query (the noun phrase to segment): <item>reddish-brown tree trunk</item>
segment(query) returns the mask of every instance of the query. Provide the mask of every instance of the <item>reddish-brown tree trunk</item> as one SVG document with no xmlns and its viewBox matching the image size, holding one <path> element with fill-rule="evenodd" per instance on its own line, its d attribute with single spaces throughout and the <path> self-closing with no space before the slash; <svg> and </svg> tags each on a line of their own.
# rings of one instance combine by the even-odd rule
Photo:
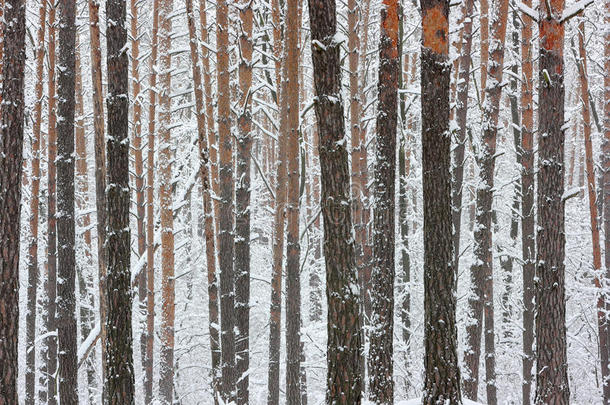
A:
<svg viewBox="0 0 610 405">
<path fill-rule="evenodd" d="M 605 241 L 605 267 L 607 272 L 610 267 L 610 173 L 610 74 L 604 75 L 604 96 L 603 129 L 604 133 L 603 142 L 603 159 L 602 163 L 603 171 L 603 185 L 601 185 L 603 196 L 603 208 L 604 212 L 603 216 Z M 605 23 L 606 29 L 604 35 L 605 48 L 604 49 L 604 65 L 606 73 L 610 71 L 610 28 L 610 0 L 605 0 Z M 606 310 L 610 307 L 606 294 Z"/>
<path fill-rule="evenodd" d="M 2 193 L 0 201 L 0 337 L 0 398 L 0 405 L 18 404 L 18 387 L 17 383 L 18 369 L 19 293 L 19 246 L 21 199 L 21 183 L 24 134 L 24 87 L 26 48 L 25 42 L 26 24 L 26 6 L 24 0 L 7 0 L 3 23 L 3 36 L 11 39 L 5 43 L 2 67 L 3 78 L 1 120 L 3 124 L 0 130 L 0 189 Z"/>
<path fill-rule="evenodd" d="M 424 0 L 422 4 L 422 41 L 421 54 L 422 152 L 424 235 L 424 299 L 425 321 L 424 343 L 425 351 L 424 362 L 425 372 L 423 404 L 430 405 L 446 402 L 460 403 L 461 399 L 457 349 L 456 311 L 456 299 L 454 294 L 455 274 L 453 267 L 452 219 L 451 202 L 451 162 L 449 124 L 450 105 L 449 94 L 450 86 L 449 43 L 449 2 L 445 0 Z"/>
<path fill-rule="evenodd" d="M 536 329 L 537 365 L 536 404 L 569 404 L 569 389 L 566 332 L 565 271 L 565 260 L 564 181 L 564 134 L 563 130 L 564 116 L 564 26 L 561 20 L 564 7 L 564 0 L 549 0 L 541 3 L 539 18 L 540 53 L 539 66 L 539 118 L 538 137 L 537 256 L 536 276 L 538 280 L 536 292 Z"/>
</svg>

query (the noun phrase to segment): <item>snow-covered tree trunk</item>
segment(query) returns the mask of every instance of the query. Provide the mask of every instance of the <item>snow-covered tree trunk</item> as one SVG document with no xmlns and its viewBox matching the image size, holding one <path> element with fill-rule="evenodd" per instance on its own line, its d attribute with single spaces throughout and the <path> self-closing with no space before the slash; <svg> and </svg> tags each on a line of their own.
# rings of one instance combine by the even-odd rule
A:
<svg viewBox="0 0 610 405">
<path fill-rule="evenodd" d="M 18 389 L 17 378 L 18 374 L 19 288 L 19 237 L 21 205 L 21 177 L 23 169 L 24 117 L 24 88 L 26 52 L 25 45 L 26 23 L 26 8 L 24 0 L 7 0 L 5 10 L 3 24 L 3 36 L 11 39 L 5 42 L 2 67 L 3 86 L 1 91 L 2 95 L 1 119 L 3 124 L 0 129 L 0 186 L 2 192 L 0 196 L 0 316 L 0 378 L 0 405 L 18 404 Z"/>
<path fill-rule="evenodd" d="M 107 97 L 108 123 L 107 153 L 108 161 L 107 171 L 108 175 L 107 199 L 108 215 L 106 250 L 107 265 L 106 296 L 102 298 L 107 301 L 107 343 L 104 361 L 106 365 L 105 393 L 108 405 L 135 404 L 135 391 L 133 357 L 131 275 L 130 266 L 130 229 L 129 225 L 130 205 L 129 172 L 129 97 L 126 12 L 126 0 L 106 0 L 106 33 L 108 93 Z"/>
<path fill-rule="evenodd" d="M 324 250 L 326 269 L 328 307 L 327 330 L 328 335 L 327 352 L 327 376 L 326 403 L 353 404 L 361 401 L 364 384 L 362 380 L 362 339 L 360 309 L 360 298 L 355 257 L 349 186 L 349 173 L 346 135 L 344 125 L 341 91 L 340 37 L 337 33 L 336 7 L 334 0 L 309 0 L 309 12 L 312 44 L 311 48 L 314 73 L 314 85 L 316 98 L 315 109 L 320 137 L 319 146 L 322 191 L 321 196 L 321 206 L 324 224 Z"/>
<path fill-rule="evenodd" d="M 398 80 L 400 69 L 398 48 L 399 42 L 399 2 L 395 0 L 384 0 L 381 10 L 378 85 L 378 111 L 376 133 L 376 153 L 374 179 L 374 229 L 373 233 L 374 251 L 372 278 L 375 282 L 371 283 L 372 312 L 370 335 L 370 344 L 368 361 L 370 397 L 377 404 L 394 404 L 393 359 L 395 248 L 395 191 L 396 169 L 396 142 L 398 118 Z"/>
<path fill-rule="evenodd" d="M 422 39 L 421 58 L 422 152 L 424 236 L 424 308 L 425 312 L 424 339 L 424 366 L 425 370 L 423 403 L 429 405 L 445 402 L 460 404 L 461 398 L 457 350 L 456 309 L 456 298 L 454 294 L 455 274 L 453 267 L 452 216 L 451 203 L 451 139 L 449 131 L 449 114 L 450 66 L 448 62 L 449 2 L 445 0 L 423 0 L 422 4 Z"/>
</svg>

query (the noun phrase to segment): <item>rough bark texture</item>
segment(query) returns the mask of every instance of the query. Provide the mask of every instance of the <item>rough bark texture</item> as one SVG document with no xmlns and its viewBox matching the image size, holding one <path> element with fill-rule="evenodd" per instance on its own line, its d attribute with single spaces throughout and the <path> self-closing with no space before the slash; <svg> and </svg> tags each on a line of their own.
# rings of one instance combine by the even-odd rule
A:
<svg viewBox="0 0 610 405">
<path fill-rule="evenodd" d="M 41 135 L 43 96 L 43 81 L 45 46 L 47 1 L 42 1 L 39 7 L 39 23 L 37 37 L 38 44 L 35 51 L 36 59 L 36 79 L 34 117 L 32 148 L 30 216 L 30 240 L 28 246 L 28 285 L 27 296 L 28 308 L 26 316 L 26 371 L 25 382 L 26 394 L 25 401 L 26 405 L 34 405 L 35 401 L 36 377 L 36 348 L 35 344 L 37 309 L 38 265 L 38 232 L 40 197 L 40 186 L 41 170 L 40 166 L 41 154 Z"/>
<path fill-rule="evenodd" d="M 470 76 L 471 68 L 471 61 L 473 23 L 472 19 L 474 6 L 474 0 L 466 0 L 464 11 L 465 16 L 461 35 L 462 39 L 461 52 L 459 58 L 457 84 L 456 111 L 455 115 L 456 119 L 457 129 L 455 136 L 455 145 L 453 153 L 453 158 L 454 164 L 452 170 L 453 237 L 454 251 L 454 269 L 459 275 L 461 225 L 462 211 L 464 167 L 466 138 L 468 110 Z"/>
<path fill-rule="evenodd" d="M 448 28 L 449 1 L 443 0 L 423 0 L 422 6 L 421 94 L 422 112 L 422 160 L 424 213 L 424 292 L 425 325 L 424 340 L 425 354 L 424 359 L 425 375 L 423 404 L 430 405 L 446 402 L 461 403 L 460 382 L 457 351 L 456 300 L 454 293 L 455 273 L 453 266 L 452 215 L 451 206 L 451 165 L 449 123 L 449 96 L 450 66 L 448 62 Z"/>
<path fill-rule="evenodd" d="M 234 269 L 233 198 L 234 190 L 232 137 L 231 133 L 232 117 L 230 102 L 229 41 L 228 0 L 219 0 L 217 4 L 216 16 L 217 30 L 217 78 L 218 114 L 220 203 L 219 212 L 219 251 L 221 324 L 222 396 L 225 401 L 235 401 L 235 332 L 234 289 L 235 280 Z"/>
<path fill-rule="evenodd" d="M 316 97 L 315 109 L 320 137 L 319 146 L 321 173 L 321 204 L 324 223 L 324 248 L 326 271 L 328 310 L 327 325 L 328 340 L 327 345 L 327 382 L 326 403 L 353 404 L 360 403 L 363 391 L 361 349 L 362 336 L 361 331 L 359 292 L 356 267 L 350 203 L 348 156 L 345 143 L 345 133 L 341 92 L 340 45 L 334 38 L 337 28 L 335 0 L 309 0 L 309 10 L 312 44 L 312 58 L 314 70 L 314 85 Z"/>
<path fill-rule="evenodd" d="M 159 189 L 162 257 L 161 270 L 162 274 L 161 327 L 160 333 L 161 339 L 159 392 L 161 404 L 173 404 L 174 376 L 174 331 L 175 309 L 174 248 L 172 179 L 172 163 L 173 159 L 171 133 L 171 44 L 173 0 L 161 0 L 159 11 L 159 69 L 160 73 L 159 88 L 159 155 Z"/>
<path fill-rule="evenodd" d="M 473 401 L 477 400 L 479 376 L 480 344 L 482 329 L 484 332 L 487 403 L 495 405 L 497 401 L 495 382 L 495 346 L 494 313 L 492 231 L 492 210 L 495 164 L 499 111 L 502 88 L 504 46 L 508 14 L 508 0 L 494 1 L 494 11 L 492 19 L 491 60 L 489 67 L 489 80 L 487 84 L 483 106 L 483 132 L 477 158 L 480 179 L 477 190 L 474 241 L 474 263 L 471 269 L 471 278 L 473 287 L 472 296 L 469 300 L 469 306 L 475 322 L 467 327 L 468 347 L 465 357 L 468 373 L 464 379 L 464 387 L 466 396 Z M 484 329 L 481 321 L 484 317 Z"/>
<path fill-rule="evenodd" d="M 158 61 L 158 36 L 159 14 L 159 0 L 153 0 L 153 20 L 151 38 L 151 44 L 149 90 L 148 133 L 147 160 L 147 180 L 146 211 L 147 221 L 146 225 L 147 245 L 147 265 L 146 270 L 147 274 L 146 323 L 146 351 L 144 363 L 145 372 L 144 379 L 144 401 L 146 405 L 152 403 L 153 387 L 154 326 L 155 304 L 155 296 L 154 237 L 154 195 L 155 141 L 156 108 L 157 98 L 156 91 L 157 75 L 155 67 Z"/>
<path fill-rule="evenodd" d="M 536 320 L 537 374 L 535 403 L 540 404 L 569 404 L 569 386 L 567 368 L 566 340 L 565 269 L 564 260 L 565 256 L 564 187 L 564 134 L 563 130 L 564 116 L 564 70 L 563 53 L 564 27 L 560 20 L 564 6 L 564 0 L 551 0 L 541 3 L 539 21 L 540 45 L 539 78 L 539 114 L 538 141 L 537 250 L 536 271 L 537 282 L 536 295 Z"/>
<path fill-rule="evenodd" d="M 57 304 L 58 348 L 58 369 L 59 399 L 61 404 L 70 405 L 78 403 L 77 344 L 75 281 L 75 211 L 74 196 L 75 160 L 74 156 L 75 148 L 74 123 L 75 113 L 75 2 L 68 0 L 59 0 L 59 33 L 58 76 L 57 93 L 58 97 L 57 144 L 57 242 L 58 263 Z"/>
<path fill-rule="evenodd" d="M 19 272 L 19 245 L 21 202 L 21 177 L 23 169 L 24 115 L 24 85 L 26 50 L 25 45 L 26 21 L 25 0 L 7 0 L 3 23 L 3 35 L 11 39 L 5 43 L 2 67 L 3 86 L 1 91 L 3 100 L 1 112 L 2 125 L 0 131 L 0 191 L 0 267 L 0 342 L 0 405 L 18 404 L 18 387 L 17 382 L 18 370 Z"/>
<path fill-rule="evenodd" d="M 57 254 L 56 199 L 56 183 L 57 171 L 56 167 L 57 147 L 56 117 L 57 111 L 55 68 L 56 64 L 56 4 L 54 3 L 49 7 L 48 24 L 49 32 L 48 55 L 49 62 L 48 79 L 48 112 L 47 179 L 48 208 L 47 235 L 47 278 L 45 284 L 45 303 L 46 311 L 43 321 L 43 328 L 47 333 L 57 331 L 56 316 Z M 46 392 L 41 395 L 41 400 L 47 400 L 49 405 L 57 405 L 57 335 L 47 337 L 41 354 L 46 363 L 40 373 L 46 382 Z"/>
<path fill-rule="evenodd" d="M 252 2 L 248 1 L 240 4 L 239 11 L 240 22 L 239 37 L 239 81 L 240 95 L 238 123 L 238 137 L 235 144 L 236 148 L 235 223 L 235 307 L 236 323 L 238 334 L 235 339 L 236 361 L 235 377 L 237 381 L 237 405 L 247 404 L 249 395 L 249 363 L 250 347 L 249 343 L 250 285 L 250 184 L 252 138 L 251 131 L 252 122 L 251 111 L 252 60 L 253 46 L 252 30 L 253 26 L 253 17 Z"/>
<path fill-rule="evenodd" d="M 299 156 L 299 41 L 300 34 L 299 0 L 287 0 L 286 25 L 292 29 L 285 29 L 286 65 L 286 86 L 287 120 L 286 132 L 287 142 L 287 168 L 288 172 L 286 216 L 287 224 L 286 249 L 286 403 L 290 405 L 301 405 L 301 343 L 300 330 L 301 322 L 300 247 L 299 216 L 300 178 L 299 167 L 300 163 Z"/>
<path fill-rule="evenodd" d="M 107 145 L 108 167 L 108 182 L 107 197 L 108 216 L 106 252 L 108 274 L 106 283 L 108 296 L 104 297 L 107 303 L 107 337 L 105 358 L 106 370 L 105 391 L 108 405 L 135 404 L 135 391 L 133 361 L 132 316 L 131 310 L 132 306 L 131 290 L 129 210 L 130 206 L 129 173 L 129 144 L 128 131 L 129 127 L 128 66 L 126 16 L 126 0 L 106 0 L 107 22 L 106 29 L 108 93 L 107 99 L 108 119 L 108 140 Z"/>
<path fill-rule="evenodd" d="M 523 380 L 522 389 L 522 399 L 523 405 L 530 405 L 532 386 L 532 370 L 534 358 L 533 348 L 534 334 L 534 293 L 535 257 L 535 234 L 534 227 L 535 223 L 534 200 L 534 164 L 533 141 L 534 118 L 533 113 L 533 59 L 531 42 L 532 36 L 532 20 L 528 18 L 523 18 L 521 33 L 521 68 L 522 72 L 520 106 L 522 115 L 520 156 L 521 166 L 521 188 L 522 192 L 521 205 L 521 235 L 523 268 L 523 330 L 522 334 L 523 346 L 522 375 Z M 524 0 L 524 4 L 531 7 L 532 0 Z"/>
<path fill-rule="evenodd" d="M 393 359 L 394 293 L 395 263 L 395 199 L 397 114 L 399 64 L 398 43 L 399 39 L 398 18 L 399 4 L 397 0 L 384 0 L 381 10 L 378 85 L 378 109 L 374 182 L 375 189 L 374 224 L 373 238 L 374 252 L 372 279 L 376 281 L 371 284 L 372 310 L 368 364 L 370 393 L 370 399 L 378 404 L 394 404 Z"/>
<path fill-rule="evenodd" d="M 603 159 L 602 163 L 603 171 L 603 187 L 601 185 L 603 196 L 603 212 L 605 243 L 605 266 L 606 270 L 610 269 L 610 232 L 610 74 L 606 74 L 604 78 L 604 100 L 603 123 Z M 605 0 L 605 25 L 604 40 L 605 44 L 604 55 L 604 65 L 606 73 L 610 71 L 610 0 Z"/>
<path fill-rule="evenodd" d="M 99 9 L 100 5 L 98 0 L 88 0 L 91 59 L 91 71 L 93 91 L 92 93 L 94 130 L 95 160 L 96 203 L 97 225 L 98 283 L 100 297 L 105 296 L 106 269 L 105 250 L 107 213 L 105 191 L 106 193 L 106 179 L 105 132 L 102 81 L 102 64 L 99 19 Z M 102 358 L 105 358 L 106 342 L 106 305 L 105 300 L 100 300 L 99 309 L 101 333 L 101 350 Z M 106 371 L 104 362 L 102 362 L 102 378 L 105 379 Z"/>
</svg>

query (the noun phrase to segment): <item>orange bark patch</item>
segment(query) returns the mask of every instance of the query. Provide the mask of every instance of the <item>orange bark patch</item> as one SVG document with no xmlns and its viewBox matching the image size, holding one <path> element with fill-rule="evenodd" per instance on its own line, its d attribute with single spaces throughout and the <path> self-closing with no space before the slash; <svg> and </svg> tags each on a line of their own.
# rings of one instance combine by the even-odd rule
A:
<svg viewBox="0 0 610 405">
<path fill-rule="evenodd" d="M 552 20 L 546 19 L 541 22 L 540 27 L 540 35 L 542 43 L 543 48 L 548 51 L 552 51 L 557 53 L 558 55 L 562 55 L 563 51 L 564 29 L 563 25 L 557 20 Z"/>
<path fill-rule="evenodd" d="M 448 19 L 444 13 L 443 6 L 440 4 L 430 9 L 424 10 L 422 25 L 423 25 L 423 46 L 439 54 L 447 55 L 449 50 L 448 41 Z"/>
<path fill-rule="evenodd" d="M 398 28 L 399 24 L 398 11 L 398 0 L 384 0 L 383 3 L 386 9 L 386 14 L 382 21 L 382 27 L 385 31 L 392 44 L 392 57 L 397 57 L 398 51 Z"/>
</svg>

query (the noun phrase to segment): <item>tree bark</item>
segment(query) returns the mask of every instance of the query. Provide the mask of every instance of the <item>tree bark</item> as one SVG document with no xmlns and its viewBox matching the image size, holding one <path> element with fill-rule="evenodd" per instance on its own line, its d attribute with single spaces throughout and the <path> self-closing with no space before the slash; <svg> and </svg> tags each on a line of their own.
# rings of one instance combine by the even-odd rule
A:
<svg viewBox="0 0 610 405">
<path fill-rule="evenodd" d="M 311 48 L 314 71 L 314 85 L 316 97 L 315 109 L 320 137 L 319 149 L 322 187 L 321 204 L 324 223 L 324 247 L 326 270 L 328 307 L 327 324 L 327 380 L 326 403 L 349 404 L 361 403 L 363 387 L 362 372 L 362 340 L 358 281 L 355 257 L 349 187 L 349 173 L 343 113 L 343 103 L 341 95 L 340 43 L 334 39 L 337 31 L 335 0 L 309 0 L 309 12 L 312 44 Z"/>
<path fill-rule="evenodd" d="M 461 399 L 457 349 L 456 310 L 456 299 L 454 294 L 455 272 L 453 268 L 452 218 L 451 203 L 451 165 L 449 123 L 449 102 L 450 76 L 448 32 L 449 26 L 449 2 L 445 0 L 423 0 L 422 5 L 421 91 L 422 115 L 422 160 L 424 212 L 424 299 L 425 321 L 424 341 L 425 353 L 424 360 L 425 374 L 423 403 L 429 405 L 445 402 L 460 403 Z"/>
<path fill-rule="evenodd" d="M 252 34 L 253 22 L 253 15 L 252 2 L 248 1 L 240 5 L 239 10 L 240 25 L 239 34 L 239 82 L 240 96 L 238 120 L 238 136 L 235 144 L 236 148 L 235 223 L 235 309 L 236 323 L 238 334 L 235 338 L 236 362 L 235 377 L 237 381 L 237 405 L 247 404 L 249 400 L 249 360 L 250 352 L 249 337 L 250 325 L 249 321 L 250 307 L 250 214 L 251 164 L 252 136 L 251 132 L 252 120 L 251 113 L 252 87 L 253 38 Z"/>
<path fill-rule="evenodd" d="M 26 371 L 25 382 L 26 394 L 25 401 L 26 405 L 35 405 L 36 373 L 36 347 L 35 343 L 36 331 L 38 274 L 38 232 L 40 197 L 40 183 L 41 173 L 40 166 L 41 154 L 40 150 L 41 142 L 42 109 L 43 103 L 43 85 L 47 4 L 44 0 L 39 6 L 39 23 L 37 35 L 38 44 L 35 51 L 36 59 L 36 77 L 34 117 L 32 148 L 32 153 L 30 215 L 29 221 L 30 225 L 30 240 L 28 246 L 28 285 L 27 296 L 28 308 L 26 316 Z"/>
<path fill-rule="evenodd" d="M 159 192 L 161 225 L 162 269 L 162 301 L 161 332 L 160 374 L 159 387 L 160 399 L 162 404 L 172 404 L 174 389 L 174 331 L 175 309 L 174 250 L 172 176 L 172 163 L 174 156 L 172 152 L 171 125 L 171 44 L 173 0 L 161 0 L 159 11 L 159 69 L 160 73 L 159 114 Z"/>
<path fill-rule="evenodd" d="M 3 101 L 1 111 L 2 125 L 0 129 L 0 189 L 2 193 L 0 201 L 0 276 L 0 350 L 0 405 L 18 404 L 18 387 L 17 382 L 18 366 L 19 278 L 19 245 L 21 202 L 21 177 L 23 169 L 24 117 L 24 85 L 26 50 L 25 40 L 26 26 L 26 6 L 24 0 L 7 0 L 3 22 L 3 36 L 11 39 L 5 43 L 2 67 L 3 84 L 1 93 Z"/>
<path fill-rule="evenodd" d="M 286 132 L 287 166 L 288 173 L 286 215 L 287 228 L 286 243 L 286 403 L 290 405 L 301 405 L 301 342 L 300 329 L 301 325 L 300 242 L 299 220 L 300 204 L 299 138 L 300 134 L 299 121 L 299 56 L 300 52 L 299 45 L 300 28 L 299 9 L 299 0 L 288 0 L 286 12 L 286 26 L 291 28 L 285 30 L 285 36 L 286 76 L 284 77 L 286 89 L 285 93 L 287 112 Z"/>
<path fill-rule="evenodd" d="M 151 404 L 153 399 L 154 324 L 155 306 L 155 278 L 154 255 L 154 185 L 156 121 L 156 111 L 157 95 L 156 91 L 157 75 L 156 65 L 158 61 L 158 36 L 159 14 L 159 0 L 153 0 L 153 20 L 151 38 L 151 48 L 150 63 L 148 127 L 147 166 L 146 225 L 147 247 L 147 263 L 146 270 L 147 274 L 146 323 L 146 328 L 144 391 L 144 401 L 146 405 Z"/>
<path fill-rule="evenodd" d="M 604 246 L 605 254 L 605 266 L 606 270 L 610 269 L 610 74 L 604 76 L 604 90 L 603 143 L 603 158 L 602 162 L 603 172 L 603 185 L 599 187 L 602 188 L 603 202 L 603 215 L 605 242 Z M 610 30 L 606 29 L 604 36 L 604 66 L 606 72 L 610 71 Z M 605 26 L 610 28 L 610 0 L 605 0 Z M 610 306 L 606 301 L 606 311 Z"/>
<path fill-rule="evenodd" d="M 218 217 L 219 221 L 219 254 L 221 309 L 221 322 L 222 396 L 224 401 L 235 401 L 235 386 L 236 382 L 235 367 L 235 332 L 234 290 L 235 278 L 234 270 L 233 197 L 234 191 L 232 138 L 231 131 L 232 123 L 230 101 L 231 97 L 230 88 L 229 55 L 229 33 L 230 27 L 228 19 L 229 13 L 227 0 L 220 0 L 217 4 L 216 14 L 217 34 L 217 83 L 218 107 L 219 162 L 220 202 Z"/>
<path fill-rule="evenodd" d="M 395 262 L 395 189 L 396 167 L 396 135 L 398 119 L 398 82 L 399 70 L 398 37 L 399 4 L 397 0 L 384 0 L 381 10 L 378 85 L 378 110 L 376 144 L 376 155 L 374 181 L 375 185 L 374 228 L 373 236 L 374 246 L 374 263 L 372 277 L 376 282 L 371 283 L 372 311 L 368 365 L 369 375 L 370 399 L 377 404 L 394 404 L 393 359 L 394 297 Z"/>
<path fill-rule="evenodd" d="M 534 401 L 538 404 L 569 404 L 569 383 L 567 369 L 567 360 L 565 286 L 565 264 L 564 179 L 563 161 L 564 157 L 564 67 L 563 56 L 564 26 L 560 20 L 564 6 L 564 0 L 551 0 L 541 3 L 539 21 L 540 45 L 539 74 L 539 106 L 538 151 L 537 242 L 538 249 L 537 254 L 536 322 L 537 372 L 536 397 Z"/>
<path fill-rule="evenodd" d="M 108 405 L 135 404 L 135 390 L 133 362 L 131 277 L 130 264 L 130 239 L 129 218 L 130 200 L 129 177 L 129 97 L 126 13 L 126 0 L 106 0 L 107 21 L 106 28 L 108 94 L 107 98 L 108 120 L 108 138 L 107 145 L 108 167 L 108 178 L 107 199 L 108 215 L 106 253 L 108 269 L 106 305 L 108 310 L 106 322 L 107 336 L 105 363 L 107 372 L 104 384 Z"/>
<path fill-rule="evenodd" d="M 75 2 L 70 0 L 59 0 L 59 31 L 58 78 L 57 93 L 58 97 L 57 142 L 57 223 L 58 261 L 57 306 L 58 346 L 58 370 L 59 398 L 61 405 L 78 404 L 77 341 L 75 285 L 75 205 L 74 196 L 75 160 L 74 156 L 75 148 L 74 120 L 75 116 L 75 44 L 76 27 L 75 23 L 76 9 Z"/>
<path fill-rule="evenodd" d="M 103 103 L 102 76 L 102 64 L 99 19 L 99 0 L 88 0 L 91 59 L 91 71 L 93 91 L 92 93 L 94 130 L 95 161 L 96 204 L 97 224 L 96 228 L 97 234 L 98 271 L 99 296 L 103 298 L 106 294 L 105 284 L 106 280 L 106 268 L 105 249 L 107 213 L 106 200 L 106 171 L 104 110 Z M 102 359 L 105 357 L 106 343 L 106 303 L 102 298 L 99 305 L 101 335 L 100 343 Z M 105 364 L 102 361 L 102 380 L 105 380 L 106 373 Z M 104 395 L 102 391 L 102 398 L 104 401 Z"/>
</svg>

